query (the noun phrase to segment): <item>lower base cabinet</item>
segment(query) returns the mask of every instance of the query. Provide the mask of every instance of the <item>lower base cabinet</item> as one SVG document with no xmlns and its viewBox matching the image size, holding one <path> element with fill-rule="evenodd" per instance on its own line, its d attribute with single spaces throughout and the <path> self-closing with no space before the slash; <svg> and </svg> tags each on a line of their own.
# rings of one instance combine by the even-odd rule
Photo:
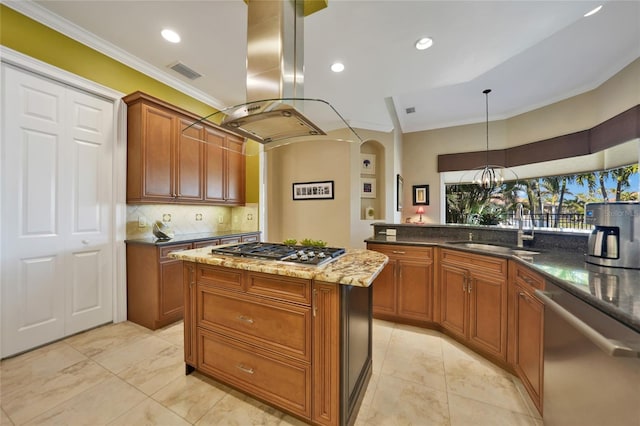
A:
<svg viewBox="0 0 640 426">
<path fill-rule="evenodd" d="M 384 254 L 389 257 L 389 262 L 375 280 L 373 286 L 373 317 L 394 321 L 400 320 L 418 324 L 432 323 L 434 314 L 433 256 L 434 248 L 427 247 L 373 244 L 368 244 L 367 248 Z"/>
<path fill-rule="evenodd" d="M 533 295 L 536 289 L 544 290 L 544 279 L 536 274 L 514 262 L 510 263 L 509 302 L 510 309 L 509 326 L 509 363 L 512 364 L 538 411 L 542 414 L 543 410 L 542 401 L 543 372 L 544 304 Z"/>
<path fill-rule="evenodd" d="M 466 342 L 471 346 L 500 361 L 505 362 L 507 355 L 507 288 L 508 264 L 506 259 L 480 255 L 455 250 L 441 249 L 440 254 L 439 270 L 440 286 L 440 324 L 442 328 Z"/>
<path fill-rule="evenodd" d="M 345 425 L 353 423 L 372 372 L 371 343 L 371 287 L 357 287 L 200 264 L 183 262 L 183 295 L 186 302 L 184 311 L 185 359 L 187 370 L 195 369 L 315 425 Z"/>
</svg>

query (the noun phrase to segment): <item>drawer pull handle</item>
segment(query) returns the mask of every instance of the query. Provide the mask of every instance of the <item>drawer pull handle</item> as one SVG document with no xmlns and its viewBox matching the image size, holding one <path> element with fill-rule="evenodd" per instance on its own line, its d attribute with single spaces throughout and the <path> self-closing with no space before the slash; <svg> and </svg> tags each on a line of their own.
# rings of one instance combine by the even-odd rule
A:
<svg viewBox="0 0 640 426">
<path fill-rule="evenodd" d="M 236 366 L 238 367 L 237 368 L 242 371 L 248 374 L 254 374 L 254 370 L 253 368 L 245 367 L 244 365 L 240 364 Z"/>
<path fill-rule="evenodd" d="M 238 315 L 238 320 L 249 323 L 249 324 L 253 324 L 254 322 L 254 320 L 252 318 L 241 315 L 239 317 Z"/>
<path fill-rule="evenodd" d="M 406 252 L 405 251 L 393 250 L 392 253 L 395 254 L 406 254 Z"/>
<path fill-rule="evenodd" d="M 528 295 L 527 294 L 523 292 L 519 292 L 519 296 L 524 299 L 527 303 L 531 303 L 532 302 Z"/>
</svg>

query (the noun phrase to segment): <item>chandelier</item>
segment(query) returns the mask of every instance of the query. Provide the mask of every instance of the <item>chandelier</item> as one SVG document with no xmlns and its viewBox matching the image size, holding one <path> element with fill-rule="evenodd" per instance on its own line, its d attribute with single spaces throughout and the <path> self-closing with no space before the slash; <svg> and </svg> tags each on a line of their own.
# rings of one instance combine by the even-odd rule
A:
<svg viewBox="0 0 640 426">
<path fill-rule="evenodd" d="M 486 89 L 482 92 L 485 94 L 486 112 L 486 154 L 485 165 L 474 169 L 475 171 L 472 182 L 486 190 L 492 190 L 500 186 L 504 183 L 505 177 L 508 171 L 514 175 L 516 181 L 517 177 L 514 172 L 507 169 L 502 166 L 489 164 L 489 129 L 488 106 L 488 95 L 491 91 L 491 89 Z"/>
</svg>

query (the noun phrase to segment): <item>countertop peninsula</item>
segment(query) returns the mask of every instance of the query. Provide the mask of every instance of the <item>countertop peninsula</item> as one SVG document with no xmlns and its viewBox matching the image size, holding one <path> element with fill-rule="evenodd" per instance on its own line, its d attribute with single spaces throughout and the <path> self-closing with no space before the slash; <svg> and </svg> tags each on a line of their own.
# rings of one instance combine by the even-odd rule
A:
<svg viewBox="0 0 640 426">
<path fill-rule="evenodd" d="M 318 266 L 310 266 L 300 265 L 283 261 L 263 260 L 212 254 L 210 248 L 200 248 L 173 252 L 169 256 L 180 260 L 244 270 L 320 281 L 360 287 L 369 287 L 388 261 L 387 256 L 370 250 L 360 249 L 347 249 L 345 254 L 331 262 Z"/>
<path fill-rule="evenodd" d="M 613 268 L 594 265 L 585 262 L 584 253 L 578 249 L 569 249 L 565 247 L 543 247 L 529 246 L 524 249 L 540 253 L 530 257 L 524 257 L 484 251 L 466 247 L 453 237 L 401 236 L 396 237 L 377 234 L 365 241 L 371 243 L 445 247 L 488 255 L 512 259 L 522 263 L 572 294 L 640 333 L 640 270 L 636 269 Z M 613 296 L 607 291 L 607 284 L 615 281 Z M 504 244 L 500 242 L 481 241 L 474 239 L 475 243 Z"/>
</svg>

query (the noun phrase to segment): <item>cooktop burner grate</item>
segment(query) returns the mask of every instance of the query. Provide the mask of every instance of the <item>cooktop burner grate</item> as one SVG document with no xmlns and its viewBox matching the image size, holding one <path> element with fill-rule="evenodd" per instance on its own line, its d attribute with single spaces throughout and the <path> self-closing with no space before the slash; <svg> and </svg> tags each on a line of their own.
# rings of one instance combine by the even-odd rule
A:
<svg viewBox="0 0 640 426">
<path fill-rule="evenodd" d="M 274 260 L 291 262 L 299 264 L 314 265 L 320 265 L 330 261 L 340 256 L 345 253 L 345 248 L 319 247 L 296 246 L 274 243 L 255 242 L 253 243 L 245 243 L 211 249 L 212 254 L 217 254 L 267 260 Z"/>
</svg>

